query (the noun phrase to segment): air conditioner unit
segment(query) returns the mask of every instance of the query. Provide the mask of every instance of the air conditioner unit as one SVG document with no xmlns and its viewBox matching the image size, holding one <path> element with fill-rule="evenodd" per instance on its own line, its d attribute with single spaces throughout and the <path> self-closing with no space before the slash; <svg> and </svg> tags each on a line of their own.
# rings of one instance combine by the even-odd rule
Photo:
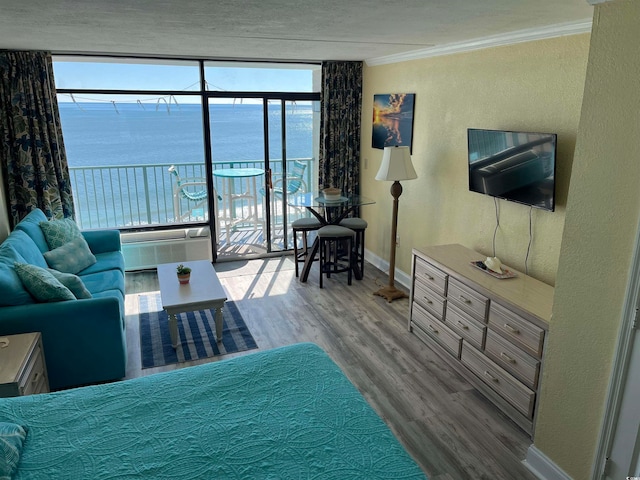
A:
<svg viewBox="0 0 640 480">
<path fill-rule="evenodd" d="M 125 261 L 125 271 L 130 271 L 153 268 L 162 263 L 182 262 L 194 260 L 212 260 L 211 252 L 210 233 L 208 226 L 200 228 L 191 228 L 157 231 L 126 233 L 121 234 L 122 249 Z"/>
</svg>

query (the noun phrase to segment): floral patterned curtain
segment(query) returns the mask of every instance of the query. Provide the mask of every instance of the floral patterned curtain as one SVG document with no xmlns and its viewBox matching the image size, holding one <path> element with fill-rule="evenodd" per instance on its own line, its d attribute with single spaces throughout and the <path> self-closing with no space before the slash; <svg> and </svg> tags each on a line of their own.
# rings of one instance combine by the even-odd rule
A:
<svg viewBox="0 0 640 480">
<path fill-rule="evenodd" d="M 74 210 L 69 173 L 63 140 L 55 88 L 51 55 L 47 52 L 0 51 L 0 161 L 3 171 L 10 220 L 13 226 L 34 208 L 39 208 L 50 218 L 74 217 Z"/>
<path fill-rule="evenodd" d="M 320 138 L 319 185 L 320 189 L 328 187 L 340 188 L 344 194 L 359 194 L 360 154 L 360 135 L 361 123 L 363 63 L 358 62 L 326 61 L 322 66 L 321 115 Z"/>
</svg>

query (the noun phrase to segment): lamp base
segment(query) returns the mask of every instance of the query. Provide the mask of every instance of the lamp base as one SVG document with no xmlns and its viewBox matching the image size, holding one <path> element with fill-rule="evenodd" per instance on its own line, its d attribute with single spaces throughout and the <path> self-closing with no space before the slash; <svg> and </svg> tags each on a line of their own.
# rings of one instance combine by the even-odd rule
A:
<svg viewBox="0 0 640 480">
<path fill-rule="evenodd" d="M 381 288 L 377 291 L 372 294 L 380 296 L 386 299 L 390 303 L 396 299 L 404 298 L 408 298 L 408 295 L 394 286 L 389 285 Z"/>
</svg>

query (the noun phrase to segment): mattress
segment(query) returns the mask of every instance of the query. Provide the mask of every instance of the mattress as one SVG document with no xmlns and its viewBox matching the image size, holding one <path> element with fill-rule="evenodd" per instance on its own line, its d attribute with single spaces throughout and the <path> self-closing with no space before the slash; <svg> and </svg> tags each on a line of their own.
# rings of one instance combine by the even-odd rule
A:
<svg viewBox="0 0 640 480">
<path fill-rule="evenodd" d="M 387 427 L 328 355 L 316 345 L 304 343 L 126 381 L 46 394 L 0 400 L 0 422 L 11 422 L 26 426 L 27 434 L 21 454 L 16 479 L 246 479 L 425 479 L 424 475 Z"/>
</svg>

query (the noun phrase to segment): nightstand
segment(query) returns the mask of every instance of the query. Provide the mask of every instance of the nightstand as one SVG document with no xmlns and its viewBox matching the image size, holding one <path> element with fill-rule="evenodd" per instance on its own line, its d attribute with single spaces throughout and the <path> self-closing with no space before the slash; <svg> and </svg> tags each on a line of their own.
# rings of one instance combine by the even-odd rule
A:
<svg viewBox="0 0 640 480">
<path fill-rule="evenodd" d="M 49 386 L 41 338 L 41 333 L 32 333 L 4 336 L 0 336 L 0 397 L 14 397 L 49 392 Z"/>
</svg>

